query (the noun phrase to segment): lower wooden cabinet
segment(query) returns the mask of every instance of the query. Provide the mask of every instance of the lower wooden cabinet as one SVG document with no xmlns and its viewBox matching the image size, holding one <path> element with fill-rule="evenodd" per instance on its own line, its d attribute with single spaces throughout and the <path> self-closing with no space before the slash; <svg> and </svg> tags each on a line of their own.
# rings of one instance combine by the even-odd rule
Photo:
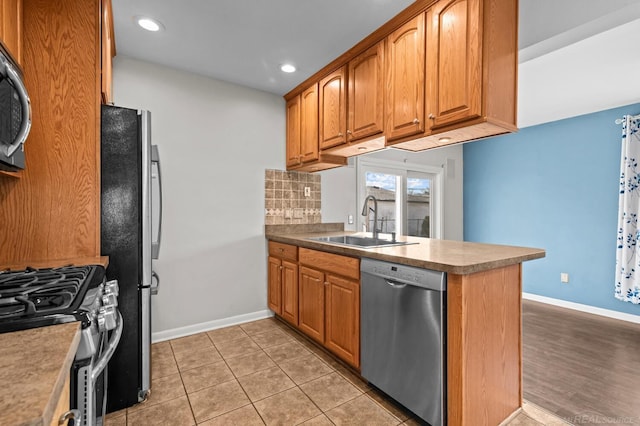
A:
<svg viewBox="0 0 640 426">
<path fill-rule="evenodd" d="M 270 242 L 269 246 L 268 269 L 268 307 L 275 313 L 293 325 L 298 326 L 298 276 L 297 253 L 297 247 L 285 244 Z"/>
<path fill-rule="evenodd" d="M 270 241 L 268 263 L 268 306 L 277 315 L 296 327 L 303 333 L 325 347 L 341 359 L 357 369 L 360 368 L 360 271 L 359 259 L 294 246 Z"/>
<path fill-rule="evenodd" d="M 299 328 L 307 335 L 320 343 L 324 344 L 325 302 L 325 281 L 323 272 L 303 266 L 301 266 L 299 276 Z"/>
<path fill-rule="evenodd" d="M 299 276 L 299 327 L 301 331 L 323 345 L 341 359 L 356 368 L 360 368 L 360 304 L 359 259 L 319 251 L 299 248 L 300 271 Z"/>
<path fill-rule="evenodd" d="M 325 346 L 342 359 L 358 369 L 360 364 L 360 282 L 343 278 L 326 273 L 325 318 Z"/>
</svg>

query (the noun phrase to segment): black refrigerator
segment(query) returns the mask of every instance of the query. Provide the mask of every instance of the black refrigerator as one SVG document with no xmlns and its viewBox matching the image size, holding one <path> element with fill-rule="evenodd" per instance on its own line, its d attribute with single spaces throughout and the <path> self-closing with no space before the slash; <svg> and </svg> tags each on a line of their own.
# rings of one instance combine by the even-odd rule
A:
<svg viewBox="0 0 640 426">
<path fill-rule="evenodd" d="M 119 286 L 118 306 L 124 321 L 123 333 L 118 347 L 108 365 L 107 402 L 107 413 L 129 407 L 145 399 L 150 391 L 151 313 L 151 295 L 157 292 L 158 279 L 152 268 L 152 259 L 158 258 L 161 221 L 161 191 L 159 158 L 157 147 L 151 144 L 150 112 L 104 105 L 101 111 L 101 254 L 109 257 L 109 263 L 106 273 L 108 280 L 117 279 Z"/>
</svg>

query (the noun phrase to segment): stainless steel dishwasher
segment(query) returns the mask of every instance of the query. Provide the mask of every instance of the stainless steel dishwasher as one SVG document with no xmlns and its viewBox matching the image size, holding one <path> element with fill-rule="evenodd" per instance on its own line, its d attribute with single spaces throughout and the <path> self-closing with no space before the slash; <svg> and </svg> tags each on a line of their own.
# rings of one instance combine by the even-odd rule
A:
<svg viewBox="0 0 640 426">
<path fill-rule="evenodd" d="M 363 258 L 361 262 L 361 373 L 368 381 L 433 426 L 445 424 L 445 376 L 446 280 L 445 273 Z"/>
</svg>

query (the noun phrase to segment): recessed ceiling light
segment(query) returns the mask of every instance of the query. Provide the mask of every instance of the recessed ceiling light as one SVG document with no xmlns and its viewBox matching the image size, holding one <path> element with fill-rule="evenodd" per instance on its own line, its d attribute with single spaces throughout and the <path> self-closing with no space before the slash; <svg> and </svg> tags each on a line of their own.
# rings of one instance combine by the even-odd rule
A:
<svg viewBox="0 0 640 426">
<path fill-rule="evenodd" d="M 447 143 L 451 141 L 453 139 L 450 137 L 441 137 L 440 139 L 439 137 L 439 142 L 442 143 Z"/>
<path fill-rule="evenodd" d="M 296 71 L 296 67 L 294 65 L 290 64 L 284 64 L 281 66 L 281 70 L 286 73 L 292 73 Z"/>
<path fill-rule="evenodd" d="M 141 16 L 137 16 L 133 18 L 137 24 L 144 29 L 148 31 L 155 32 L 162 30 L 165 27 L 160 22 L 152 18 Z"/>
</svg>

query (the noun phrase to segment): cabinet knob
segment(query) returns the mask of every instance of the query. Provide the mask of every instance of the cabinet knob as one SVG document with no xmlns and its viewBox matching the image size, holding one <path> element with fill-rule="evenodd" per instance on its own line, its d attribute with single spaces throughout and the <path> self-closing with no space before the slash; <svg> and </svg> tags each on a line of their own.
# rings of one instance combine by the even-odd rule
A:
<svg viewBox="0 0 640 426">
<path fill-rule="evenodd" d="M 329 283 L 325 281 L 324 284 L 326 286 L 330 285 L 329 284 Z"/>
<path fill-rule="evenodd" d="M 434 120 L 436 118 L 434 114 L 429 114 L 428 118 L 432 120 Z"/>
<path fill-rule="evenodd" d="M 280 265 L 279 270 L 283 270 L 283 267 L 281 266 Z"/>
<path fill-rule="evenodd" d="M 419 124 L 420 122 L 421 121 L 417 118 L 414 118 L 413 123 L 414 124 Z"/>
<path fill-rule="evenodd" d="M 341 133 L 340 131 L 338 134 L 339 137 L 342 137 L 343 135 L 342 131 Z"/>
</svg>

